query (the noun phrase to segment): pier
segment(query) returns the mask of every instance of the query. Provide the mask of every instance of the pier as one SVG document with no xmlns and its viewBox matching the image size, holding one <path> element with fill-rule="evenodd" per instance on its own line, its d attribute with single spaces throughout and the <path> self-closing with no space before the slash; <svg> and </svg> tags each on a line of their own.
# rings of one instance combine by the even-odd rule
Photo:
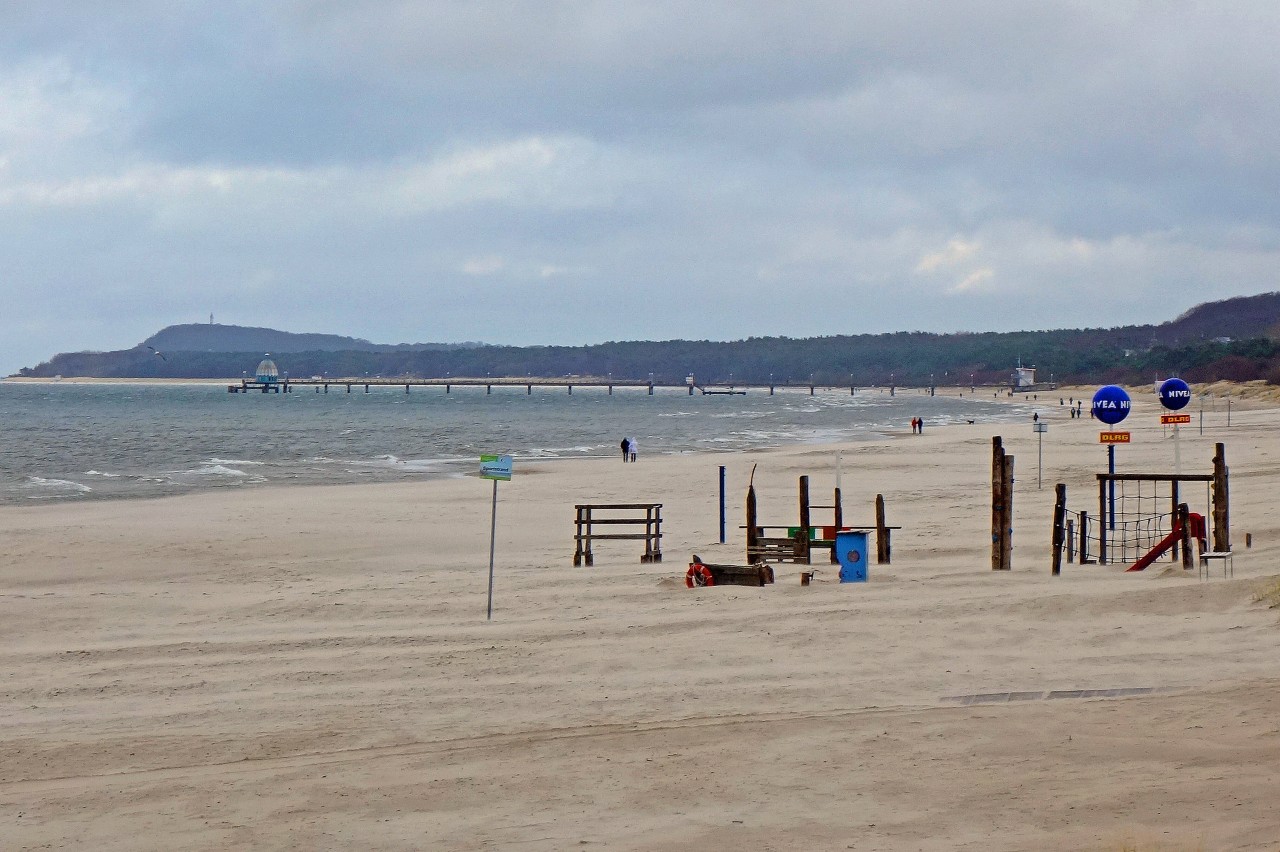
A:
<svg viewBox="0 0 1280 852">
<path fill-rule="evenodd" d="M 331 387 L 349 394 L 355 388 L 369 394 L 372 388 L 403 388 L 404 393 L 410 393 L 412 388 L 443 388 L 446 394 L 456 388 L 484 388 L 487 395 L 495 388 L 523 388 L 529 396 L 535 388 L 565 389 L 571 396 L 575 388 L 605 389 L 610 396 L 616 388 L 645 390 L 649 396 L 657 389 L 686 390 L 689 395 L 745 395 L 749 391 L 763 392 L 772 395 L 778 390 L 803 390 L 814 396 L 817 390 L 844 390 L 843 386 L 796 383 L 735 384 L 665 382 L 656 380 L 630 380 L 594 377 L 539 378 L 499 377 L 476 378 L 472 377 L 422 378 L 398 377 L 356 377 L 292 379 L 284 375 L 273 381 L 246 378 L 227 386 L 228 393 L 293 393 L 297 387 L 314 387 L 316 393 L 329 393 Z M 847 386 L 851 395 L 857 391 L 857 386 Z"/>
</svg>

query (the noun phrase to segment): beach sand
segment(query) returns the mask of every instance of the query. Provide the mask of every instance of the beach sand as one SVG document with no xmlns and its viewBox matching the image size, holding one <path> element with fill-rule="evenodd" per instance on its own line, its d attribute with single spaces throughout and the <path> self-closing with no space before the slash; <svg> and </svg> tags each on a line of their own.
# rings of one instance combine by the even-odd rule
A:
<svg viewBox="0 0 1280 852">
<path fill-rule="evenodd" d="M 1280 410 L 1262 407 L 1212 405 L 1180 438 L 1183 471 L 1208 473 L 1215 441 L 1224 441 L 1230 469 L 1234 578 L 1215 565 L 1207 582 L 1166 560 L 1138 575 L 1113 566 L 1067 564 L 1056 579 L 1049 571 L 1053 483 L 1066 482 L 1071 509 L 1098 510 L 1095 474 L 1106 466 L 1096 421 L 1070 420 L 1054 399 L 1044 405 L 1043 488 L 1037 490 L 1037 442 L 1030 423 L 960 425 L 868 441 L 737 454 L 665 456 L 649 445 L 636 465 L 611 459 L 522 463 L 498 492 L 494 620 L 485 622 L 491 483 L 478 478 L 335 488 L 241 488 L 169 499 L 0 508 L 0 692 L 0 848 L 185 849 L 1211 850 L 1280 848 L 1280 613 L 1254 598 L 1279 575 Z M 779 566 L 774 586 L 685 589 L 683 577 L 691 553 L 709 562 L 743 561 L 743 500 L 753 464 L 763 523 L 795 523 L 797 475 L 810 475 L 815 503 L 828 503 L 840 450 L 846 524 L 872 523 L 874 495 L 883 493 L 895 532 L 892 565 L 871 565 L 869 584 L 841 584 L 821 552 L 813 585 L 800 586 L 798 565 Z M 574 503 L 662 502 L 664 563 L 640 564 L 640 542 L 598 542 L 594 567 L 572 567 Z M 1016 457 L 1014 571 L 990 571 L 991 435 Z M 1145 396 L 1126 423 L 1135 440 L 1117 451 L 1120 471 L 1172 471 L 1173 445 Z M 718 545 L 717 466 L 728 468 L 729 544 Z M 1136 695 L 1049 695 L 1077 690 L 1141 690 Z"/>
</svg>

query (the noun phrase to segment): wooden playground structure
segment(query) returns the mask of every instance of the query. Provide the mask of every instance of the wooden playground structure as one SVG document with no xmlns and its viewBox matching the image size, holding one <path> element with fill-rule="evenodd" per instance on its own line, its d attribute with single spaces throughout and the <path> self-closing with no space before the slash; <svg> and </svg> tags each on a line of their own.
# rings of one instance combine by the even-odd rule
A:
<svg viewBox="0 0 1280 852">
<path fill-rule="evenodd" d="M 803 474 L 799 477 L 798 492 L 799 516 L 796 524 L 763 524 L 759 523 L 757 501 L 753 483 L 749 485 L 746 502 L 746 559 L 748 563 L 766 562 L 811 564 L 814 550 L 825 549 L 829 551 L 832 565 L 838 562 L 835 549 L 836 532 L 851 530 L 876 533 L 877 564 L 889 564 L 891 559 L 891 531 L 900 528 L 886 524 L 884 497 L 879 493 L 875 498 L 875 525 L 849 526 L 844 525 L 841 488 L 833 489 L 833 503 L 829 505 L 815 505 L 810 502 L 809 477 Z M 811 512 L 815 509 L 832 511 L 832 523 L 814 526 Z M 786 536 L 768 535 L 769 530 L 786 530 Z"/>
<path fill-rule="evenodd" d="M 1197 547 L 1196 559 L 1203 570 L 1213 560 L 1221 561 L 1225 572 L 1232 567 L 1233 554 L 1230 537 L 1229 478 L 1224 443 L 1216 443 L 1211 474 L 1160 473 L 1098 473 L 1098 514 L 1092 518 L 1087 511 L 1069 512 L 1065 484 L 1056 485 L 1052 546 L 1052 574 L 1059 575 L 1064 551 L 1068 564 L 1078 557 L 1080 564 L 1095 564 L 1089 548 L 1096 543 L 1097 564 L 1131 563 L 1128 571 L 1142 571 L 1167 553 L 1180 560 L 1186 570 L 1193 566 L 1192 545 Z M 1191 511 L 1188 498 L 1192 490 L 1183 486 L 1205 485 L 1204 513 Z"/>
</svg>

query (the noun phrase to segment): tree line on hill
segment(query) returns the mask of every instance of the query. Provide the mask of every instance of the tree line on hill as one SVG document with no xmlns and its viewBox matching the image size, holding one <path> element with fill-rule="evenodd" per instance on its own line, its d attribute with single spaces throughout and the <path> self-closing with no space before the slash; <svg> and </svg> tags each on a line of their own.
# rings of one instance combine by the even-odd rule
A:
<svg viewBox="0 0 1280 852">
<path fill-rule="evenodd" d="M 486 377 L 560 378 L 582 376 L 683 385 L 687 374 L 704 384 L 929 385 L 1004 384 L 1017 363 L 1038 368 L 1037 380 L 1064 383 L 1146 383 L 1175 374 L 1191 382 L 1264 379 L 1280 384 L 1279 293 L 1204 304 L 1165 324 L 1102 329 L 939 334 L 916 332 L 807 338 L 758 337 L 729 342 L 680 340 L 611 342 L 584 346 L 516 346 L 422 344 L 358 348 L 365 341 L 326 335 L 326 343 L 339 348 L 290 351 L 289 333 L 270 330 L 275 350 L 248 346 L 238 351 L 163 348 L 155 344 L 190 338 L 164 331 L 129 351 L 64 353 L 19 374 L 26 376 L 88 376 L 146 378 L 235 378 L 251 375 L 265 351 L 271 351 L 279 369 L 293 378 L 409 377 L 413 378 Z M 237 341 L 268 342 L 236 332 Z"/>
</svg>

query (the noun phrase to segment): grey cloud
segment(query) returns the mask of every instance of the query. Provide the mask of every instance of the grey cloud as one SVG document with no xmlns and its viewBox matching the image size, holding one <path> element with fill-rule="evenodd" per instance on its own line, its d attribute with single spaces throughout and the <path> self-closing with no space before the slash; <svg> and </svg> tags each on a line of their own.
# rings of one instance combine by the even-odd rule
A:
<svg viewBox="0 0 1280 852">
<path fill-rule="evenodd" d="M 1280 242 L 1276 146 L 1279 14 L 1272 4 L 943 2 L 896 3 L 346 2 L 11 4 L 0 10 L 0 253 L 8 259 L 3 291 L 13 327 L 0 348 L 0 370 L 16 369 L 65 348 L 130 346 L 164 324 L 215 314 L 225 322 L 264 322 L 254 307 L 274 298 L 290 307 L 273 320 L 286 328 L 346 333 L 377 340 L 476 339 L 521 343 L 617 339 L 1038 327 L 1158 320 L 1205 299 L 1272 289 Z M 618 292 L 635 294 L 633 311 L 616 311 Z"/>
</svg>

